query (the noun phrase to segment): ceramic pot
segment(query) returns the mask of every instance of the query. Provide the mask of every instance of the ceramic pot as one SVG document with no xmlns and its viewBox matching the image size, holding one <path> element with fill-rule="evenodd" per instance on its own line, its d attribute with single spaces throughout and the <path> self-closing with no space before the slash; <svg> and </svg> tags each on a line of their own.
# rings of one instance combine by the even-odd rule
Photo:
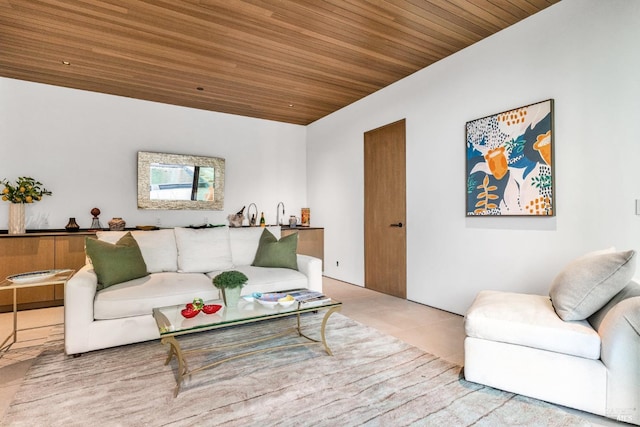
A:
<svg viewBox="0 0 640 427">
<path fill-rule="evenodd" d="M 118 217 L 114 217 L 109 221 L 108 222 L 109 229 L 112 231 L 123 231 L 125 228 L 126 223 L 122 218 Z"/>
<path fill-rule="evenodd" d="M 76 221 L 74 217 L 70 217 L 68 222 L 66 226 L 65 227 L 66 231 L 71 232 L 75 232 L 79 231 L 80 228 Z"/>
<path fill-rule="evenodd" d="M 238 302 L 240 298 L 241 292 L 242 287 L 236 287 L 234 288 L 223 288 L 222 291 L 224 303 L 227 308 L 233 308 L 237 307 Z"/>
<path fill-rule="evenodd" d="M 22 203 L 9 203 L 9 219 L 8 234 L 25 234 L 25 205 Z"/>
</svg>

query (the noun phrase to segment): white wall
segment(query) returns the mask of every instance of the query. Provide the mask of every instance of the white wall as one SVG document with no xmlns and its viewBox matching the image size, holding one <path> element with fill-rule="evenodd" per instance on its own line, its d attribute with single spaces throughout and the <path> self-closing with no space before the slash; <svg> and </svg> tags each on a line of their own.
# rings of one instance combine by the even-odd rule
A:
<svg viewBox="0 0 640 427">
<path fill-rule="evenodd" d="M 494 289 L 546 294 L 555 275 L 570 259 L 588 251 L 611 246 L 640 249 L 640 216 L 635 216 L 634 199 L 640 199 L 640 145 L 636 131 L 640 108 L 640 49 L 640 0 L 565 0 L 509 28 L 372 95 L 308 126 L 308 190 L 313 222 L 322 224 L 325 228 L 325 275 L 360 285 L 364 285 L 363 210 L 363 132 L 400 119 L 407 119 L 407 299 L 463 314 L 479 289 Z M 556 218 L 465 218 L 464 170 L 465 164 L 465 122 L 550 98 L 555 99 L 555 152 Z"/>
<path fill-rule="evenodd" d="M 53 195 L 27 207 L 27 228 L 40 229 L 64 228 L 69 217 L 75 217 L 82 228 L 88 228 L 91 223 L 90 209 L 97 206 L 103 213 L 99 216 L 104 227 L 113 216 L 124 217 L 128 226 L 155 225 L 158 219 L 163 226 L 175 226 L 204 223 L 205 216 L 209 223 L 227 223 L 226 216 L 253 202 L 264 212 L 267 222 L 274 223 L 278 201 L 284 201 L 287 213 L 300 214 L 300 208 L 307 206 L 305 127 L 244 117 L 198 110 L 10 79 L 0 78 L 0 177 L 13 181 L 19 176 L 32 176 L 53 191 Z M 162 211 L 137 209 L 137 151 L 148 151 L 221 157 L 226 159 L 225 211 Z M 0 204 L 0 229 L 7 229 L 8 209 L 7 202 Z"/>
</svg>

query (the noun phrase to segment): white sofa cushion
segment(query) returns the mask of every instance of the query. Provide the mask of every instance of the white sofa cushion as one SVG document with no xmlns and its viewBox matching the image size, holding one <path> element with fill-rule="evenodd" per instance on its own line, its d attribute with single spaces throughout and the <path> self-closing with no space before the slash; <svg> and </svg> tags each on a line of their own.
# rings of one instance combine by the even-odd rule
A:
<svg viewBox="0 0 640 427">
<path fill-rule="evenodd" d="M 285 290 L 299 289 L 308 287 L 309 283 L 306 275 L 298 271 L 286 268 L 270 268 L 256 267 L 248 265 L 237 266 L 233 269 L 243 273 L 247 276 L 248 280 L 246 285 L 242 289 L 242 295 L 248 295 L 254 292 L 277 292 Z M 220 271 L 207 273 L 211 279 L 221 272 Z"/>
<path fill-rule="evenodd" d="M 230 243 L 232 255 L 232 263 L 237 266 L 250 265 L 253 263 L 259 244 L 260 238 L 263 232 L 264 228 L 260 227 L 244 227 L 240 228 L 229 228 L 230 238 Z M 277 239 L 280 239 L 281 233 L 280 227 L 266 227 Z"/>
<path fill-rule="evenodd" d="M 161 229 L 163 230 L 145 231 L 141 231 L 137 230 L 130 232 L 140 247 L 141 252 L 147 266 L 147 271 L 151 273 L 167 271 L 177 271 L 177 252 L 175 236 L 173 229 Z M 98 231 L 96 234 L 98 239 L 110 243 L 115 244 L 127 231 Z"/>
<path fill-rule="evenodd" d="M 219 291 L 213 285 L 208 277 L 203 274 L 196 274 L 169 272 L 157 273 L 145 277 L 114 285 L 96 293 L 94 304 L 94 320 L 113 319 L 152 314 L 152 308 L 190 303 L 196 296 L 206 301 L 219 299 Z"/>
<path fill-rule="evenodd" d="M 587 321 L 562 321 L 555 312 L 548 296 L 533 295 L 485 290 L 479 293 L 467 313 L 465 319 L 465 330 L 467 336 L 489 340 L 525 346 L 592 359 L 599 359 L 601 343 L 598 333 L 591 327 Z"/>
<path fill-rule="evenodd" d="M 562 320 L 582 320 L 592 315 L 601 308 L 630 282 L 635 272 L 635 251 L 629 251 L 588 254 L 577 259 L 568 264 L 557 276 L 552 283 L 549 294 L 558 315 Z"/>
<path fill-rule="evenodd" d="M 202 229 L 174 228 L 178 254 L 178 271 L 189 273 L 202 273 L 233 268 L 228 226 Z"/>
</svg>

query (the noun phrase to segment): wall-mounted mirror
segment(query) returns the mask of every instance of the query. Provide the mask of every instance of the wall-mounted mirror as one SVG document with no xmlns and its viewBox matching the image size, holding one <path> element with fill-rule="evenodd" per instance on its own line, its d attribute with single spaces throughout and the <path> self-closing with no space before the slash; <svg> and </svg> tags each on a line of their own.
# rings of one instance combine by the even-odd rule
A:
<svg viewBox="0 0 640 427">
<path fill-rule="evenodd" d="M 147 152 L 138 152 L 138 208 L 145 209 L 177 209 L 224 210 L 224 190 L 225 160 L 221 158 Z"/>
</svg>

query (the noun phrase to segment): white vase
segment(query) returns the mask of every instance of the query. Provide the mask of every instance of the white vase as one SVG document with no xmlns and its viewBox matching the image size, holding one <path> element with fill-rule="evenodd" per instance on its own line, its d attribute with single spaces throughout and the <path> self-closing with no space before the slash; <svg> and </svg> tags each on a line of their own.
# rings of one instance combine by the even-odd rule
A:
<svg viewBox="0 0 640 427">
<path fill-rule="evenodd" d="M 25 204 L 21 203 L 9 203 L 9 219 L 8 234 L 25 234 Z"/>
<path fill-rule="evenodd" d="M 225 288 L 222 290 L 223 298 L 224 303 L 227 308 L 233 308 L 237 307 L 241 294 L 241 287 L 234 288 Z"/>
</svg>

